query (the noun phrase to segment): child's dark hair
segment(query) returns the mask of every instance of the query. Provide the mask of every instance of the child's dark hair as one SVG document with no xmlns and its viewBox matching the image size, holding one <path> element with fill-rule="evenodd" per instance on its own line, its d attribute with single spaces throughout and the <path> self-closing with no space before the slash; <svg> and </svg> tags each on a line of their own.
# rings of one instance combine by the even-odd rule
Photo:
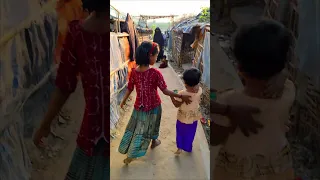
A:
<svg viewBox="0 0 320 180">
<path fill-rule="evenodd" d="M 149 41 L 143 41 L 140 46 L 136 49 L 136 64 L 143 66 L 148 66 L 150 63 L 150 54 L 154 55 L 159 53 L 159 47 L 157 43 L 147 42 Z"/>
<path fill-rule="evenodd" d="M 163 55 L 163 58 L 166 59 L 168 57 L 165 55 Z"/>
<path fill-rule="evenodd" d="M 289 31 L 281 24 L 275 21 L 271 20 L 262 20 L 255 24 L 250 25 L 246 25 L 240 28 L 235 37 L 234 42 L 234 54 L 239 65 L 239 70 L 249 76 L 255 78 L 263 80 L 267 80 L 274 75 L 280 72 L 284 69 L 287 62 L 287 55 L 291 42 L 291 37 Z"/>
<path fill-rule="evenodd" d="M 184 71 L 183 75 L 183 79 L 185 84 L 191 87 L 193 87 L 199 84 L 201 79 L 201 73 L 198 69 L 194 68 L 190 68 L 190 69 Z"/>
<path fill-rule="evenodd" d="M 105 0 L 82 0 L 83 5 L 83 9 L 88 11 L 90 13 L 95 11 L 96 12 L 107 12 L 109 7 L 109 1 Z"/>
</svg>

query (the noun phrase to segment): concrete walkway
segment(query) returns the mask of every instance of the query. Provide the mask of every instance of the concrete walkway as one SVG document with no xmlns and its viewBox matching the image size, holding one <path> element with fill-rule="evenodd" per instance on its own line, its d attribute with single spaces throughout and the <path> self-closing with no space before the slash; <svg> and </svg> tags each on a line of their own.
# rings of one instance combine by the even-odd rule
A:
<svg viewBox="0 0 320 180">
<path fill-rule="evenodd" d="M 162 104 L 163 111 L 160 132 L 160 139 L 163 143 L 158 147 L 149 151 L 145 156 L 134 161 L 127 166 L 123 164 L 123 160 L 127 157 L 118 152 L 118 147 L 133 108 L 134 96 L 129 103 L 127 112 L 124 112 L 124 116 L 119 126 L 119 131 L 116 138 L 111 143 L 111 180 L 124 180 L 131 179 L 148 180 L 152 179 L 157 180 L 177 180 L 181 179 L 196 180 L 204 180 L 209 179 L 210 155 L 207 142 L 200 122 L 199 122 L 194 144 L 194 149 L 192 153 L 183 153 L 178 157 L 173 154 L 176 150 L 175 135 L 176 137 L 175 131 L 176 117 L 177 109 L 172 104 L 170 98 L 159 92 L 163 103 Z M 160 69 L 166 81 L 169 89 L 182 89 L 184 88 L 182 83 L 172 68 Z"/>
</svg>

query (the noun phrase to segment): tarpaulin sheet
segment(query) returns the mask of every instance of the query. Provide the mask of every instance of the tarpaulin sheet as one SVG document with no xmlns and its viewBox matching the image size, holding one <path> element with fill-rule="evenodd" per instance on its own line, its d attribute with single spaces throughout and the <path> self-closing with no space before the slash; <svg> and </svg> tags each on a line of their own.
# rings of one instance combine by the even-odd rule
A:
<svg viewBox="0 0 320 180">
<path fill-rule="evenodd" d="M 111 76 L 110 83 L 110 127 L 111 129 L 115 128 L 119 120 L 120 116 L 119 107 L 120 103 L 122 100 L 126 91 L 128 71 L 128 67 L 126 64 L 124 67 L 120 69 L 115 73 Z"/>
<path fill-rule="evenodd" d="M 30 162 L 24 146 L 25 140 L 30 139 L 33 133 L 34 129 L 38 126 L 40 121 L 43 117 L 49 100 L 49 96 L 54 88 L 53 84 L 50 78 L 44 81 L 54 64 L 54 51 L 56 43 L 57 33 L 57 20 L 56 13 L 46 13 L 41 15 L 26 27 L 10 38 L 7 43 L 1 46 L 0 65 L 0 153 L 0 179 L 11 180 L 26 180 L 30 179 Z M 1 1 L 0 7 L 3 14 L 4 10 L 11 1 Z M 35 1 L 30 1 L 21 1 L 21 3 L 28 2 L 32 5 Z M 12 33 L 4 28 L 0 32 Z M 22 18 L 29 20 L 30 13 Z M 40 8 L 32 12 L 32 13 L 39 12 Z M 39 3 L 38 6 L 33 6 L 31 9 L 35 10 L 34 7 L 40 7 Z M 16 15 L 21 15 L 18 11 Z M 16 26 L 20 25 L 19 22 Z"/>
<path fill-rule="evenodd" d="M 206 32 L 205 35 L 203 46 L 202 56 L 203 62 L 203 70 L 202 79 L 204 83 L 207 87 L 210 87 L 210 32 Z"/>
<path fill-rule="evenodd" d="M 110 33 L 110 72 L 115 70 L 120 67 L 122 61 L 122 57 L 119 43 L 117 35 L 112 33 L 111 35 Z"/>
</svg>

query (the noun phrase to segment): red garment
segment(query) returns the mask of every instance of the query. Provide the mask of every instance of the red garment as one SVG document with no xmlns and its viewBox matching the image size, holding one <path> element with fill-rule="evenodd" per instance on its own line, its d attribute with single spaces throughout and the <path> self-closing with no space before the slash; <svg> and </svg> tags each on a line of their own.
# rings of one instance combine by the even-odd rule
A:
<svg viewBox="0 0 320 180">
<path fill-rule="evenodd" d="M 75 91 L 77 84 L 77 75 L 80 73 L 83 89 L 84 89 L 85 105 L 84 115 L 81 127 L 77 140 L 78 147 L 85 151 L 88 156 L 92 156 L 95 145 L 103 137 L 108 143 L 110 140 L 110 125 L 109 121 L 110 115 L 110 90 L 110 77 L 109 50 L 110 34 L 106 33 L 101 35 L 85 31 L 82 27 L 80 21 L 73 21 L 69 24 L 69 28 L 61 54 L 61 61 L 58 69 L 56 81 L 56 86 L 61 90 L 68 93 L 71 93 Z M 110 148 L 108 145 L 105 150 L 106 156 L 109 156 Z"/>
<path fill-rule="evenodd" d="M 167 86 L 161 73 L 161 72 L 153 68 L 151 68 L 146 71 L 142 72 L 135 71 L 137 70 L 133 69 L 129 80 L 128 87 L 129 90 L 133 91 L 135 85 L 137 94 L 136 99 L 134 106 L 135 109 L 141 111 L 149 111 L 155 108 L 160 105 L 161 105 L 161 100 L 157 90 L 158 86 L 163 92 L 167 87 Z"/>
</svg>

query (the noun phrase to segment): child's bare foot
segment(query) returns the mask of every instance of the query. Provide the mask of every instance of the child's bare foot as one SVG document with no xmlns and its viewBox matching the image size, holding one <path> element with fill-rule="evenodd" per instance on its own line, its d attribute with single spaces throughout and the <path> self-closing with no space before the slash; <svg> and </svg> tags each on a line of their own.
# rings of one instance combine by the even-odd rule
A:
<svg viewBox="0 0 320 180">
<path fill-rule="evenodd" d="M 181 154 L 182 150 L 180 149 L 179 149 L 174 153 L 177 155 Z"/>
<path fill-rule="evenodd" d="M 122 161 L 127 165 L 132 162 L 133 159 L 128 157 Z"/>
<path fill-rule="evenodd" d="M 153 149 L 154 148 L 160 145 L 161 143 L 161 141 L 157 139 L 156 140 L 152 140 L 151 148 Z"/>
</svg>

